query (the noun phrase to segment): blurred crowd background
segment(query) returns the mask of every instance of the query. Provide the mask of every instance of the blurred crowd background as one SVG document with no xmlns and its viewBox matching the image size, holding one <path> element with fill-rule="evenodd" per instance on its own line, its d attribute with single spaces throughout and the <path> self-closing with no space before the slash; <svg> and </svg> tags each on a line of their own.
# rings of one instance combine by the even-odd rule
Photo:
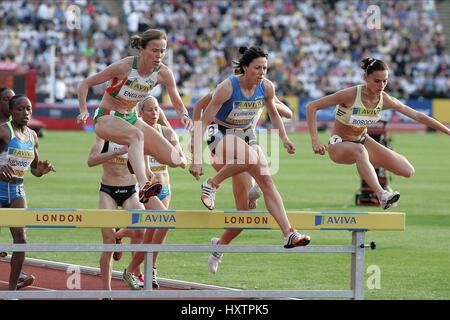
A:
<svg viewBox="0 0 450 320">
<path fill-rule="evenodd" d="M 350 1 L 316 0 L 297 1 L 293 0 L 198 1 L 128 0 L 118 1 L 66 0 L 1 0 L 0 5 L 0 62 L 16 62 L 23 69 L 33 68 L 37 70 L 37 86 L 38 100 L 43 101 L 48 97 L 52 82 L 50 77 L 51 45 L 56 47 L 56 99 L 61 102 L 70 99 L 76 99 L 76 88 L 80 80 L 103 69 L 109 64 L 126 56 L 138 53 L 129 48 L 130 36 L 145 31 L 148 27 L 163 29 L 168 33 L 170 51 L 165 60 L 172 66 L 180 92 L 195 99 L 207 92 L 231 73 L 231 61 L 238 57 L 237 50 L 240 46 L 260 45 L 270 53 L 268 78 L 276 84 L 277 95 L 292 95 L 316 98 L 362 81 L 361 58 L 369 56 L 384 60 L 391 68 L 388 92 L 399 98 L 450 98 L 450 56 L 446 53 L 444 28 L 441 24 L 434 0 L 373 1 L 355 0 Z M 369 16 L 367 9 L 369 5 L 377 5 L 381 10 L 381 29 L 369 29 L 367 22 Z M 80 8 L 79 23 L 75 28 L 68 23 L 66 14 L 70 4 Z M 95 99 L 101 96 L 103 87 L 97 87 L 90 92 L 89 97 Z"/>
</svg>

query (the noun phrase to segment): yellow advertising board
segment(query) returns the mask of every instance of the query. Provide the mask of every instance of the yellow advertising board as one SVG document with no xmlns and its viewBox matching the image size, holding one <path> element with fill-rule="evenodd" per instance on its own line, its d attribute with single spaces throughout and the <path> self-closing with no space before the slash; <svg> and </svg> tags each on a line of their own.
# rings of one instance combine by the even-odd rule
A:
<svg viewBox="0 0 450 320">
<path fill-rule="evenodd" d="M 248 229 L 255 230 L 260 229 L 264 230 L 279 229 L 275 220 L 268 212 L 262 211 L 247 212 L 243 211 L 228 211 L 172 210 L 163 211 L 149 210 L 120 210 L 86 209 L 42 208 L 14 209 L 0 208 L 0 227 L 55 228 L 118 228 L 154 228 L 187 229 Z M 335 212 L 289 211 L 288 216 L 292 226 L 301 230 L 405 230 L 405 214 L 397 212 Z"/>
</svg>

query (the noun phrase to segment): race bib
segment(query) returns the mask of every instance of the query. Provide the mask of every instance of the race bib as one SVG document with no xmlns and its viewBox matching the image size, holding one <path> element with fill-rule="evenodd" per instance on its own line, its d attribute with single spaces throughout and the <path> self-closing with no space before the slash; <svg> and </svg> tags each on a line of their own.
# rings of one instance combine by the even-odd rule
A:
<svg viewBox="0 0 450 320">
<path fill-rule="evenodd" d="M 208 140 L 213 136 L 218 133 L 219 129 L 218 128 L 218 124 L 210 124 L 206 129 L 205 135 L 204 138 L 206 140 Z"/>
</svg>

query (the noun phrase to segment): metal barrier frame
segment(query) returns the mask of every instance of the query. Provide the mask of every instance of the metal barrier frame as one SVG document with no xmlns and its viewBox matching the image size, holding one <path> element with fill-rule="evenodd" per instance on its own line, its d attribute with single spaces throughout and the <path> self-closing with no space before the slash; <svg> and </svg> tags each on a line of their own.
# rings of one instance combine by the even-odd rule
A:
<svg viewBox="0 0 450 320">
<path fill-rule="evenodd" d="M 145 299 L 178 298 L 250 298 L 348 298 L 358 300 L 364 299 L 364 253 L 367 246 L 364 244 L 366 230 L 353 230 L 352 235 L 352 242 L 351 246 L 336 245 L 330 246 L 314 245 L 289 249 L 285 249 L 280 246 L 270 245 L 201 245 L 197 244 L 185 245 L 178 244 L 174 245 L 164 244 L 131 244 L 127 245 L 99 244 L 0 244 L 0 251 L 27 252 L 111 252 L 115 251 L 132 252 L 145 252 L 144 269 L 145 284 L 143 290 L 137 291 L 77 290 L 34 291 L 0 291 L 0 299 L 67 299 L 124 298 Z M 208 290 L 153 290 L 151 285 L 153 262 L 153 252 L 212 252 L 214 251 L 240 253 L 250 252 L 257 253 L 351 253 L 351 259 L 350 290 Z"/>
<path fill-rule="evenodd" d="M 370 230 L 393 231 L 403 231 L 405 227 L 405 214 L 397 212 L 353 212 L 331 211 L 320 212 L 308 211 L 288 211 L 287 213 L 292 225 L 303 230 L 343 230 L 352 232 L 352 246 L 308 246 L 285 250 L 282 246 L 256 245 L 189 245 L 143 244 L 125 245 L 103 244 L 0 244 L 0 251 L 25 252 L 111 252 L 116 251 L 145 253 L 144 268 L 145 283 L 144 290 L 134 291 L 80 290 L 36 291 L 0 291 L 0 298 L 155 298 L 308 298 L 337 298 L 364 299 L 364 250 L 369 246 L 364 244 L 366 232 Z M 152 290 L 151 284 L 153 261 L 153 252 L 213 252 L 216 251 L 224 252 L 293 253 L 351 253 L 350 290 L 209 290 Z M 208 211 L 194 210 L 120 210 L 57 208 L 0 208 L 0 226 L 36 228 L 105 228 L 112 227 L 129 228 L 210 229 L 276 230 L 280 228 L 274 218 L 266 211 Z"/>
</svg>

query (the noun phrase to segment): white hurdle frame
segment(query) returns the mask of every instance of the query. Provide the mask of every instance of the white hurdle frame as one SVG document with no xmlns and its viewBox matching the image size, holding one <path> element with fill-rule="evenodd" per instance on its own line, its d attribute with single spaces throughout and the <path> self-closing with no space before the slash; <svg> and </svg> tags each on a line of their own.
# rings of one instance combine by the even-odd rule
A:
<svg viewBox="0 0 450 320">
<path fill-rule="evenodd" d="M 365 231 L 352 231 L 352 246 L 336 245 L 330 246 L 314 245 L 289 249 L 285 249 L 280 246 L 270 245 L 198 245 L 140 244 L 119 245 L 105 244 L 0 244 L 0 251 L 25 252 L 111 252 L 115 251 L 130 252 L 145 252 L 144 269 L 145 284 L 143 290 L 136 291 L 128 290 L 113 291 L 99 290 L 90 290 L 20 291 L 0 291 L 0 299 L 9 299 L 13 298 L 24 299 L 71 299 L 80 298 L 84 299 L 113 298 L 151 298 L 155 299 L 164 298 L 290 298 L 348 298 L 358 300 L 364 299 L 364 271 Z M 214 251 L 238 253 L 351 253 L 351 269 L 350 290 L 209 290 L 153 290 L 151 285 L 153 262 L 153 252 L 212 252 Z"/>
<path fill-rule="evenodd" d="M 358 300 L 364 299 L 364 260 L 365 248 L 374 246 L 364 244 L 366 232 L 370 230 L 403 231 L 405 227 L 405 213 L 391 212 L 387 213 L 375 212 L 342 212 L 338 211 L 318 212 L 290 211 L 288 215 L 292 225 L 303 230 L 331 230 L 352 231 L 351 245 L 334 245 L 330 246 L 312 245 L 285 250 L 281 245 L 251 245 L 155 244 L 135 244 L 131 245 L 99 244 L 0 244 L 0 251 L 21 252 L 145 252 L 144 269 L 145 282 L 143 290 L 136 291 L 126 290 L 115 291 L 97 290 L 11 291 L 0 291 L 0 299 L 16 298 L 37 299 L 45 298 L 52 299 L 82 298 L 86 299 L 105 298 L 243 298 L 348 298 Z M 351 253 L 350 290 L 211 290 L 153 290 L 151 284 L 153 264 L 153 252 L 215 252 L 231 253 Z M 92 209 L 47 208 L 9 209 L 0 209 L 0 226 L 7 227 L 49 228 L 106 228 L 110 227 L 131 228 L 210 229 L 219 229 L 238 228 L 250 230 L 269 230 L 278 229 L 276 222 L 268 212 L 258 211 L 214 211 L 184 210 L 180 211 L 170 210 L 114 210 Z"/>
</svg>

